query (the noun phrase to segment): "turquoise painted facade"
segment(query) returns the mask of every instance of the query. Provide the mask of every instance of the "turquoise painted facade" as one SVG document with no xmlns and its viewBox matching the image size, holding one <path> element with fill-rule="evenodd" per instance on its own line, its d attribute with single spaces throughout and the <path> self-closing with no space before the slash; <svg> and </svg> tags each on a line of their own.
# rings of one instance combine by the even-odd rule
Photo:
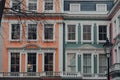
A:
<svg viewBox="0 0 120 80">
<path fill-rule="evenodd" d="M 110 20 L 108 15 L 107 15 L 114 5 L 114 2 L 111 0 L 98 1 L 90 0 L 92 1 L 76 0 L 64 0 L 64 11 L 67 15 L 68 16 L 63 16 L 64 20 L 63 31 L 63 71 L 68 72 L 75 72 L 73 71 L 79 72 L 82 76 L 83 79 L 92 80 L 92 79 L 96 80 L 100 79 L 101 80 L 105 80 L 106 78 L 105 74 L 106 75 L 107 63 L 106 56 L 104 52 L 103 45 L 104 44 L 106 39 L 100 40 L 100 26 L 105 27 L 106 25 L 106 37 L 107 37 L 112 40 L 111 35 L 112 37 L 111 29 L 112 25 L 111 24 L 111 18 Z M 84 25 L 91 25 L 91 38 L 89 42 L 89 40 L 85 40 L 83 39 L 84 35 Z M 69 34 L 69 25 L 76 27 L 75 32 L 76 37 L 75 40 L 68 40 Z M 107 7 L 105 13 L 104 11 L 102 12 L 97 11 L 97 4 L 105 4 Z M 78 9 L 80 9 L 80 12 L 79 10 L 75 12 L 71 10 L 72 6 L 76 5 L 74 4 L 78 4 Z M 68 63 L 70 62 L 69 60 L 74 58 L 76 60 L 74 66 Z M 112 64 L 112 61 L 109 63 Z M 74 69 L 74 70 L 72 69 L 73 67 Z M 72 35 L 72 32 L 71 33 Z M 74 33 L 73 34 L 74 36 Z M 112 57 L 111 58 L 112 60 Z"/>
</svg>

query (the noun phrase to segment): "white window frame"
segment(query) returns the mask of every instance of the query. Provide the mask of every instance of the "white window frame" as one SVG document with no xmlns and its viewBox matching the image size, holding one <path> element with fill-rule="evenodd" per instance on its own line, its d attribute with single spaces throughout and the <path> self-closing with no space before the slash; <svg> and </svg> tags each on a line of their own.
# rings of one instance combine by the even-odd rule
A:
<svg viewBox="0 0 120 80">
<path fill-rule="evenodd" d="M 8 25 L 10 26 L 9 31 L 9 40 L 12 41 L 21 41 L 22 37 L 22 25 L 19 23 L 15 21 L 16 22 L 12 22 Z M 11 38 L 12 36 L 11 31 L 12 33 L 11 28 L 12 30 L 12 24 L 19 24 L 20 26 L 20 39 L 16 39 L 16 40 Z"/>
<path fill-rule="evenodd" d="M 10 7 L 12 8 L 13 5 L 11 4 L 14 3 L 13 0 L 10 0 Z M 20 5 L 20 9 L 22 9 L 22 2 Z M 20 0 L 20 1 L 21 1 L 22 0 Z M 11 11 L 12 11 L 12 10 L 11 9 Z M 18 10 L 17 9 L 17 11 L 18 11 Z"/>
<path fill-rule="evenodd" d="M 78 40 L 78 25 L 73 23 L 74 24 L 70 23 L 67 23 L 66 26 L 66 30 L 65 28 L 66 32 L 66 42 L 77 42 Z M 75 34 L 76 32 L 75 36 L 75 40 L 68 40 L 68 25 L 75 25 L 76 29 L 76 31 Z"/>
<path fill-rule="evenodd" d="M 44 23 L 42 24 L 43 26 L 42 36 L 42 40 L 45 42 L 50 42 L 53 41 L 51 42 L 55 41 L 55 36 L 56 34 L 55 29 L 56 31 L 55 25 L 56 24 L 52 22 L 50 23 L 49 21 L 48 23 Z M 45 30 L 44 25 L 47 24 L 53 24 L 53 39 L 45 39 L 44 28 Z"/>
<path fill-rule="evenodd" d="M 97 54 L 97 71 L 99 74 L 99 56 L 100 54 L 104 54 L 105 53 L 101 53 Z M 106 62 L 107 64 L 107 59 Z M 107 66 L 106 65 L 106 67 L 107 67 Z"/>
<path fill-rule="evenodd" d="M 53 53 L 53 73 L 55 70 L 55 56 L 56 52 L 54 51 L 44 51 L 42 54 L 42 71 L 44 72 L 45 71 L 44 68 L 44 54 L 47 53 Z"/>
<path fill-rule="evenodd" d="M 28 66 L 27 67 L 28 61 L 28 53 L 36 53 L 36 72 L 38 72 L 38 52 L 36 51 L 30 52 L 32 51 L 27 51 L 29 52 L 25 52 L 26 59 L 25 60 L 25 72 L 27 72 Z"/>
<path fill-rule="evenodd" d="M 11 72 L 11 53 L 19 53 L 20 54 L 19 63 L 19 72 L 21 72 L 21 66 L 22 68 L 21 64 L 22 66 L 22 60 L 21 62 L 22 58 L 21 60 L 22 56 L 21 52 L 20 52 L 16 50 L 17 51 L 8 51 L 8 72 Z"/>
<path fill-rule="evenodd" d="M 27 1 L 27 5 L 26 3 L 27 7 L 27 10 L 29 10 L 29 6 L 28 8 L 30 2 L 31 3 L 36 3 L 37 5 L 36 4 L 37 8 L 36 10 L 30 10 L 33 11 L 38 11 L 39 1 L 40 0 L 38 0 L 35 2 L 32 1 L 32 2 L 28 0 Z"/>
<path fill-rule="evenodd" d="M 38 24 L 36 23 L 30 22 L 32 23 L 28 22 L 27 24 L 26 33 L 26 37 L 27 41 L 38 41 Z M 37 25 L 36 28 L 37 32 L 36 30 L 37 37 L 36 35 L 37 39 L 28 39 L 28 25 L 30 24 L 36 24 Z"/>
<path fill-rule="evenodd" d="M 86 54 L 91 54 L 91 73 L 93 73 L 93 68 L 94 66 L 93 61 L 93 57 L 94 55 L 90 52 L 85 52 L 87 51 L 83 52 L 81 58 L 82 56 L 82 66 L 81 64 L 82 68 L 81 70 L 83 70 L 80 72 L 84 73 L 83 69 L 84 71 L 84 66 L 83 68 L 84 65 L 83 64 L 84 60 L 83 55 Z M 88 72 L 88 74 L 89 74 L 89 73 Z"/>
<path fill-rule="evenodd" d="M 71 3 L 70 6 L 70 12 L 78 12 L 80 11 L 80 3 Z M 72 7 L 73 6 L 78 6 L 78 10 L 76 11 L 73 10 Z"/>
<path fill-rule="evenodd" d="M 66 51 L 66 53 L 65 60 L 66 58 L 65 63 L 66 63 L 67 63 L 67 59 L 68 59 L 67 55 L 70 54 L 75 54 L 76 56 L 76 61 L 75 59 L 76 63 L 75 65 L 76 67 L 76 71 L 74 72 L 78 72 L 78 55 L 76 51 Z M 67 64 L 65 64 L 65 69 L 68 73 Z"/>
<path fill-rule="evenodd" d="M 107 4 L 96 4 L 96 11 L 101 12 L 106 12 L 107 10 Z M 105 6 L 104 9 L 103 11 L 103 9 L 101 10 L 99 6 Z"/>
<path fill-rule="evenodd" d="M 45 10 L 45 0 L 43 0 L 43 12 L 55 12 L 55 0 L 53 0 L 53 10 Z"/>
<path fill-rule="evenodd" d="M 93 29 L 94 25 L 92 24 L 81 24 L 81 42 L 93 42 L 94 33 L 93 32 L 94 30 Z M 86 25 L 91 25 L 91 40 L 83 40 L 83 26 Z"/>
<path fill-rule="evenodd" d="M 106 36 L 109 40 L 109 26 L 111 25 L 103 23 L 99 23 L 98 25 L 97 23 L 97 43 L 103 43 L 107 40 L 99 40 L 99 25 L 105 25 L 107 28 L 107 36 Z M 107 23 L 107 22 L 106 21 L 106 23 Z"/>
</svg>

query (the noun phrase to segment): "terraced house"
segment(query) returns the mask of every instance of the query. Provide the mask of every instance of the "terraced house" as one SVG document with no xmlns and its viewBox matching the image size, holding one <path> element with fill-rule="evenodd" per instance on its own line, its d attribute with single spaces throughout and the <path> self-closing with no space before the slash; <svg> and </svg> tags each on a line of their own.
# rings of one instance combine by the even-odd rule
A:
<svg viewBox="0 0 120 80">
<path fill-rule="evenodd" d="M 106 56 L 102 45 L 106 42 L 106 36 L 114 45 L 112 51 L 112 55 L 110 59 L 111 65 L 110 72 L 111 80 L 119 80 L 120 76 L 119 77 L 120 71 L 119 65 L 120 61 L 118 55 L 119 57 L 119 19 L 120 15 L 119 10 L 120 0 L 6 0 L 6 4 L 3 18 L 1 28 L 1 33 L 2 37 L 1 39 L 2 43 L 1 44 L 2 48 L 1 49 L 0 60 L 2 65 L 0 65 L 0 79 L 6 80 L 10 79 L 12 80 L 18 79 L 25 80 L 23 79 L 44 80 L 48 79 L 55 80 L 107 80 L 106 74 L 107 66 Z"/>
</svg>

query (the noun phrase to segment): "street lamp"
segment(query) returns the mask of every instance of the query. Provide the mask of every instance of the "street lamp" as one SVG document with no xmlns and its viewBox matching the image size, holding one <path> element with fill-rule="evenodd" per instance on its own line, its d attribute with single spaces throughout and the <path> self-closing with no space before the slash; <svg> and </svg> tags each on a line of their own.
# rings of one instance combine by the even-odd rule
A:
<svg viewBox="0 0 120 80">
<path fill-rule="evenodd" d="M 107 80 L 110 80 L 109 67 L 110 67 L 109 63 L 111 54 L 112 46 L 113 44 L 110 42 L 109 41 L 107 37 L 106 41 L 103 46 L 104 48 L 105 53 L 107 58 L 107 68 L 108 66 L 107 71 Z"/>
</svg>

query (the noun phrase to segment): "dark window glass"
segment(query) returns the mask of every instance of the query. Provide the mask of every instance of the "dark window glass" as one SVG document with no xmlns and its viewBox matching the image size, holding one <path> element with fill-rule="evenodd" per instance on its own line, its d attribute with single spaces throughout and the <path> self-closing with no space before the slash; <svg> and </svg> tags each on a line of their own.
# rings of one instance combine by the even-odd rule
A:
<svg viewBox="0 0 120 80">
<path fill-rule="evenodd" d="M 27 70 L 29 72 L 36 72 L 36 53 L 28 53 L 28 57 Z"/>
<path fill-rule="evenodd" d="M 107 26 L 101 25 L 99 27 L 99 40 L 106 40 L 107 34 Z"/>
<path fill-rule="evenodd" d="M 37 38 L 37 24 L 28 24 L 28 39 L 36 40 Z"/>
<path fill-rule="evenodd" d="M 45 0 L 45 10 L 53 10 L 53 0 Z"/>
<path fill-rule="evenodd" d="M 29 10 L 37 10 L 37 0 L 29 0 L 28 9 Z"/>
<path fill-rule="evenodd" d="M 12 9 L 16 10 L 20 10 L 21 8 L 21 1 L 16 0 L 12 0 Z"/>
<path fill-rule="evenodd" d="M 83 72 L 86 73 L 91 73 L 91 54 L 84 54 L 83 57 Z"/>
<path fill-rule="evenodd" d="M 45 58 L 44 63 L 44 71 L 53 71 L 53 53 L 45 53 L 44 60 Z"/>
<path fill-rule="evenodd" d="M 11 72 L 19 72 L 20 62 L 19 64 L 20 60 L 20 54 L 18 53 L 11 53 Z"/>
<path fill-rule="evenodd" d="M 12 24 L 11 27 L 11 39 L 16 40 L 20 39 L 20 24 Z"/>
<path fill-rule="evenodd" d="M 91 40 L 91 25 L 83 25 L 83 40 Z"/>
<path fill-rule="evenodd" d="M 44 39 L 47 40 L 53 40 L 53 24 L 45 24 L 44 27 Z"/>
<path fill-rule="evenodd" d="M 68 25 L 67 29 L 68 27 L 68 40 L 75 40 L 76 30 L 76 26 L 74 25 Z"/>
</svg>

